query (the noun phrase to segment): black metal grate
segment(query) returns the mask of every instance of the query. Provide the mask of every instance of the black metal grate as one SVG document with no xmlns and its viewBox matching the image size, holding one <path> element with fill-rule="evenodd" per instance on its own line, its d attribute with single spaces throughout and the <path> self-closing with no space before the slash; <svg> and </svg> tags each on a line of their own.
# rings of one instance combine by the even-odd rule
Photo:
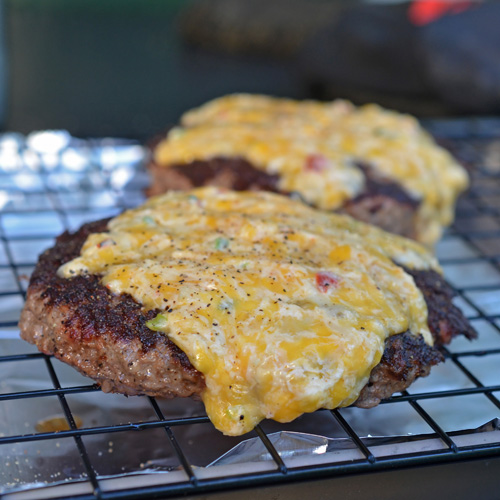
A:
<svg viewBox="0 0 500 500">
<path fill-rule="evenodd" d="M 472 429 L 500 416 L 500 170 L 500 120 L 430 120 L 425 126 L 470 169 L 473 187 L 458 203 L 457 219 L 436 249 L 446 275 L 457 291 L 457 303 L 479 331 L 480 339 L 474 343 L 458 340 L 446 350 L 447 362 L 432 375 L 372 410 L 349 409 L 316 412 L 286 426 L 264 421 L 252 434 L 268 451 L 272 460 L 252 468 L 224 469 L 224 474 L 207 474 L 204 466 L 242 440 L 216 435 L 200 405 L 189 401 L 180 410 L 153 398 L 126 398 L 102 394 L 88 379 L 66 382 L 68 373 L 60 362 L 16 339 L 18 315 L 23 303 L 28 276 L 39 254 L 63 229 L 74 229 L 84 222 L 112 215 L 141 201 L 147 178 L 141 166 L 144 151 L 135 143 L 117 140 L 80 141 L 62 133 L 0 136 L 0 374 L 0 456 L 4 463 L 0 492 L 14 492 L 27 483 L 33 491 L 41 477 L 50 484 L 65 482 L 65 487 L 79 485 L 79 490 L 52 490 L 55 497 L 70 495 L 88 499 L 166 497 L 219 491 L 225 489 L 281 484 L 301 479 L 317 479 L 355 473 L 500 456 L 500 439 L 467 441 L 458 439 Z M 310 431 L 331 429 L 327 437 L 342 439 L 352 454 L 298 465 L 279 453 L 270 436 L 275 430 Z M 429 449 L 403 448 L 398 453 L 381 451 L 367 435 L 384 434 L 384 427 L 371 427 L 388 418 L 396 434 L 424 435 L 436 445 Z M 106 398 L 105 406 L 117 397 L 131 405 L 131 412 L 120 418 L 120 410 L 101 419 L 99 415 L 79 423 L 78 404 L 94 397 Z M 169 471 L 146 484 L 129 483 L 124 487 L 106 477 L 117 474 L 125 455 L 128 466 L 121 469 Z M 48 406 L 66 420 L 67 430 L 51 431 L 37 427 L 38 410 Z M 166 451 L 167 461 L 158 460 L 144 466 L 152 443 Z M 21 478 L 16 477 L 24 462 L 30 471 Z M 25 380 L 25 373 L 36 374 L 37 384 Z M 52 452 L 63 444 L 64 458 Z M 210 450 L 215 438 L 221 447 Z M 416 424 L 406 424 L 409 413 Z M 60 470 L 60 463 L 67 463 L 66 469 Z M 198 438 L 207 435 L 207 442 Z"/>
</svg>

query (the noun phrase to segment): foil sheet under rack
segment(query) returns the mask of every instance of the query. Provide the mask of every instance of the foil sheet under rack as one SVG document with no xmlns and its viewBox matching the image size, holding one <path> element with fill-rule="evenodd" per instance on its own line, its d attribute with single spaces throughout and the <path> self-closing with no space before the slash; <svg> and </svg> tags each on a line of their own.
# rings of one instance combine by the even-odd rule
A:
<svg viewBox="0 0 500 500">
<path fill-rule="evenodd" d="M 436 248 L 447 278 L 457 291 L 456 301 L 478 330 L 479 339 L 473 343 L 458 338 L 447 350 L 447 362 L 434 368 L 430 376 L 417 381 L 405 392 L 370 410 L 353 408 L 316 412 L 285 425 L 265 421 L 250 435 L 237 438 L 224 437 L 209 423 L 201 403 L 189 400 L 162 401 L 151 398 L 103 394 L 89 379 L 18 339 L 17 323 L 29 276 L 39 254 L 63 230 L 74 230 L 84 222 L 114 215 L 141 202 L 149 180 L 143 166 L 148 153 L 136 142 L 118 139 L 77 140 L 64 131 L 45 131 L 24 136 L 17 134 L 0 134 L 0 463 L 0 491 L 6 499 L 45 498 L 80 495 L 84 498 L 137 498 L 148 494 L 168 497 L 252 487 L 374 471 L 500 456 L 499 421 L 500 405 L 500 120 L 448 120 L 428 122 L 426 126 L 470 168 L 473 188 L 459 202 L 456 222 Z"/>
</svg>

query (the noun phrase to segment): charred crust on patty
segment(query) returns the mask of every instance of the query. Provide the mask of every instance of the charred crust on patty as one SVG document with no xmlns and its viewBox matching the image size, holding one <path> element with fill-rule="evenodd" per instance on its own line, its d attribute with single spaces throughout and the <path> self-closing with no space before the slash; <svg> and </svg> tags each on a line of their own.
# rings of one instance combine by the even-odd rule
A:
<svg viewBox="0 0 500 500">
<path fill-rule="evenodd" d="M 451 342 L 453 338 L 460 334 L 471 340 L 477 338 L 477 334 L 458 307 L 453 304 L 452 300 L 456 294 L 452 288 L 444 279 L 440 274 L 433 270 L 414 270 L 403 267 L 406 273 L 410 274 L 423 295 L 428 307 L 428 325 L 431 332 L 437 345 L 445 345 Z"/>
<path fill-rule="evenodd" d="M 352 200 L 361 199 L 372 196 L 386 196 L 401 204 L 406 205 L 414 209 L 419 208 L 420 201 L 413 196 L 396 181 L 385 176 L 369 163 L 362 161 L 356 161 L 355 164 L 363 173 L 365 178 L 365 187 L 362 193 Z"/>
<path fill-rule="evenodd" d="M 365 179 L 365 186 L 363 191 L 355 197 L 346 201 L 339 211 L 360 220 L 377 226 L 389 232 L 416 239 L 416 222 L 417 212 L 420 202 L 409 194 L 400 184 L 383 176 L 372 166 L 364 162 L 357 162 L 356 166 L 363 172 Z"/>
<path fill-rule="evenodd" d="M 270 174 L 260 169 L 255 168 L 250 162 L 242 158 L 215 157 L 207 160 L 196 160 L 190 163 L 170 165 L 167 169 L 152 163 L 150 170 L 154 179 L 147 193 L 148 196 L 160 194 L 168 190 L 186 190 L 198 187 L 211 185 L 238 191 L 253 190 L 261 190 L 279 193 L 278 184 L 279 176 Z"/>
<path fill-rule="evenodd" d="M 407 388 L 417 378 L 427 376 L 432 366 L 444 360 L 442 353 L 437 349 L 426 344 L 422 336 L 416 336 L 409 332 L 405 332 L 389 337 L 385 343 L 385 349 L 381 361 L 371 372 L 369 381 L 362 390 L 354 406 L 369 408 L 377 405 L 381 400 L 389 398 L 393 394 Z"/>
<path fill-rule="evenodd" d="M 192 161 L 188 163 L 165 166 L 159 165 L 152 161 L 149 165 L 149 170 L 152 176 L 152 182 L 146 194 L 150 196 L 161 194 L 169 190 L 185 190 L 210 185 L 239 191 L 252 190 L 263 190 L 288 195 L 292 194 L 279 189 L 279 175 L 268 173 L 254 165 L 244 158 L 219 156 L 209 159 Z M 412 238 L 416 238 L 416 215 L 420 202 L 408 193 L 399 183 L 384 176 L 371 165 L 365 162 L 358 161 L 354 164 L 362 171 L 365 178 L 365 186 L 362 192 L 352 199 L 348 200 L 336 211 L 350 215 L 359 220 L 376 225 L 390 232 Z"/>
</svg>

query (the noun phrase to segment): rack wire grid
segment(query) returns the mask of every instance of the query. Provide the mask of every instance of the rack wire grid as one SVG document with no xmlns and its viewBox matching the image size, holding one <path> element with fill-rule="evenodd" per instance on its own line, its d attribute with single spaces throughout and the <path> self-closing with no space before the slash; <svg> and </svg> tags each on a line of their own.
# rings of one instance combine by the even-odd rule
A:
<svg viewBox="0 0 500 500">
<path fill-rule="evenodd" d="M 258 488 L 261 497 L 286 491 L 286 499 L 311 494 L 320 497 L 322 483 L 338 493 L 355 484 L 360 492 L 361 478 L 378 473 L 379 485 L 385 484 L 381 473 L 396 471 L 401 477 L 425 466 L 452 465 L 448 487 L 458 484 L 462 492 L 469 491 L 463 484 L 464 470 L 475 471 L 474 488 L 486 496 L 497 481 L 490 472 L 499 465 L 500 447 L 498 432 L 483 441 L 464 440 L 474 428 L 500 417 L 500 119 L 431 120 L 423 124 L 469 168 L 472 187 L 459 201 L 456 220 L 436 249 L 446 276 L 457 291 L 456 302 L 480 334 L 476 342 L 458 339 L 445 349 L 446 362 L 434 368 L 431 375 L 373 409 L 321 410 L 285 425 L 265 421 L 250 435 L 268 453 L 267 460 L 253 463 L 252 467 L 205 467 L 249 436 L 232 439 L 214 431 L 200 403 L 187 400 L 182 404 L 145 397 L 129 398 L 101 393 L 97 386 L 62 363 L 18 339 L 17 323 L 30 274 L 41 251 L 51 245 L 54 237 L 65 229 L 74 230 L 84 222 L 110 216 L 141 202 L 148 179 L 143 167 L 145 152 L 138 143 L 118 139 L 78 140 L 63 132 L 40 132 L 29 135 L 7 134 L 0 135 L 0 426 L 1 490 L 7 498 L 67 497 L 89 499 L 169 498 L 179 496 L 203 497 L 236 491 L 241 498 Z M 329 441 L 341 440 L 350 453 L 316 454 L 309 460 L 295 461 L 277 448 L 275 430 L 325 434 Z M 379 447 L 375 445 L 390 434 L 406 436 L 398 442 L 410 444 L 424 436 L 433 447 Z M 131 472 L 165 472 L 147 475 L 147 481 L 131 483 Z M 65 422 L 61 428 L 46 428 L 56 414 Z M 372 483 L 367 486 L 371 498 L 389 498 L 376 493 Z M 418 477 L 421 494 L 430 474 Z M 65 485 L 46 490 L 36 487 L 61 483 Z M 388 485 L 398 490 L 391 474 Z M 459 464 L 468 464 L 469 469 L 459 469 Z M 122 474 L 119 482 L 111 479 Z"/>
</svg>

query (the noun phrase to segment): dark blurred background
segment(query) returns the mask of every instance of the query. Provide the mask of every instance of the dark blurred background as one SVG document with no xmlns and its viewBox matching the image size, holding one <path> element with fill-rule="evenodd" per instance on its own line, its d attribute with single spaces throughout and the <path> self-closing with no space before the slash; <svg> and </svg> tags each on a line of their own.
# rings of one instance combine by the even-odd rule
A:
<svg viewBox="0 0 500 500">
<path fill-rule="evenodd" d="M 47 129 L 66 129 L 76 136 L 118 136 L 144 139 L 176 122 L 182 111 L 229 92 L 257 92 L 296 98 L 330 99 L 339 97 L 351 99 L 356 103 L 373 102 L 421 116 L 500 114 L 500 2 L 443 2 L 422 0 L 418 2 L 356 2 L 322 0 L 0 0 L 0 129 L 24 132 Z"/>
</svg>

